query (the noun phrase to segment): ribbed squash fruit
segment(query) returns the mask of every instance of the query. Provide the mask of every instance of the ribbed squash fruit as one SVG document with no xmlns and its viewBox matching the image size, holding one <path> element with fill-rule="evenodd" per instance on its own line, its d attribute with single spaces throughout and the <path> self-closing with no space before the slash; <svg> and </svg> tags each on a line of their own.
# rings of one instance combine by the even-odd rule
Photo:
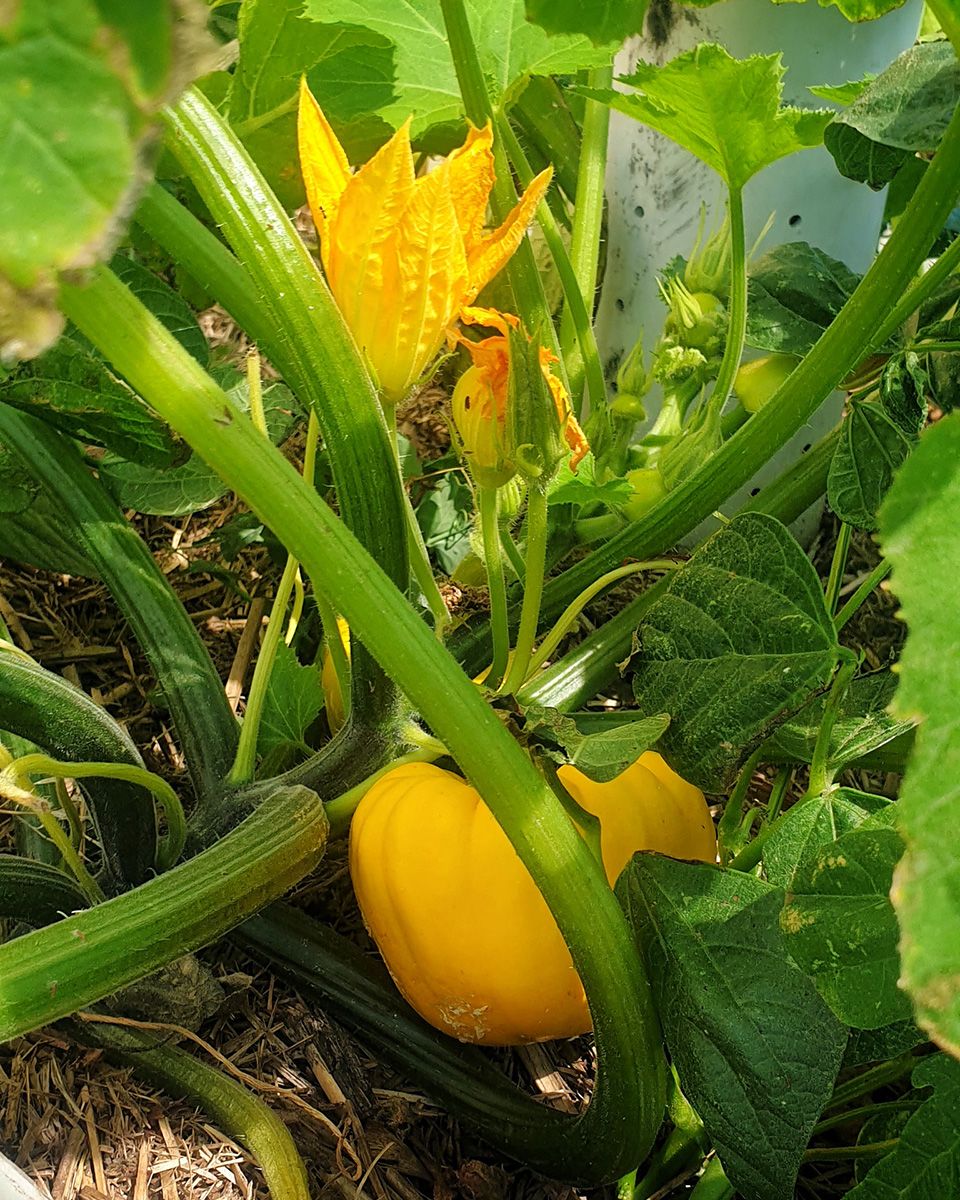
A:
<svg viewBox="0 0 960 1200">
<path fill-rule="evenodd" d="M 355 892 L 366 924 L 403 996 L 428 1023 L 462 1041 L 507 1045 L 569 1037 L 589 1031 L 591 1022 L 584 992 L 565 943 L 536 885 L 476 790 L 459 777 L 428 763 L 399 765 L 378 781 L 363 798 L 353 817 L 350 840 L 350 868 Z M 596 784 L 571 765 L 560 768 L 559 778 L 580 806 L 600 818 L 603 863 L 611 886 L 636 850 L 654 850 L 676 858 L 716 860 L 716 833 L 703 794 L 672 771 L 658 754 L 648 752 L 612 782 Z"/>
</svg>

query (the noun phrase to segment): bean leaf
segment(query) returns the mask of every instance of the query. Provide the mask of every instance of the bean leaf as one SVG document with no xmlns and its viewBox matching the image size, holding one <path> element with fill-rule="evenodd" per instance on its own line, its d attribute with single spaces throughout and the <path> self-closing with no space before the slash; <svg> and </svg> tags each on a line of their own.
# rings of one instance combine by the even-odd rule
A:
<svg viewBox="0 0 960 1200">
<path fill-rule="evenodd" d="M 695 865 L 639 853 L 621 876 L 615 889 L 644 953 L 666 1041 L 683 1091 L 703 1121 L 731 1183 L 745 1200 L 792 1200 L 797 1170 L 812 1130 L 831 1091 L 847 1036 L 801 971 L 789 959 L 777 921 L 784 893 L 752 876 L 703 864 Z"/>
<path fill-rule="evenodd" d="M 742 60 L 733 59 L 721 45 L 705 43 L 661 66 L 640 63 L 633 74 L 621 79 L 638 90 L 630 93 L 585 89 L 586 93 L 637 119 L 684 147 L 720 174 L 730 187 L 740 188 L 765 166 L 798 150 L 819 145 L 833 113 L 781 105 L 784 70 L 780 55 L 758 55 Z"/>
<path fill-rule="evenodd" d="M 917 152 L 935 150 L 960 97 L 960 67 L 949 42 L 932 42 L 915 46 L 899 56 L 892 65 L 870 84 L 846 110 L 836 116 L 824 132 L 824 142 L 842 174 L 877 189 L 884 187 Z"/>
<path fill-rule="evenodd" d="M 894 478 L 894 474 L 910 454 L 912 441 L 878 401 L 853 399 L 829 468 L 827 490 L 830 506 L 839 518 L 849 524 L 868 530 L 876 529 L 879 507 Z"/>
<path fill-rule="evenodd" d="M 824 847 L 834 842 L 845 833 L 863 823 L 873 810 L 863 806 L 860 801 L 862 794 L 852 789 L 838 788 L 800 803 L 789 809 L 772 829 L 763 846 L 764 872 L 768 882 L 790 889 L 798 871 Z"/>
<path fill-rule="evenodd" d="M 765 351 L 805 355 L 835 318 L 859 282 L 859 277 L 842 263 L 807 243 L 797 242 L 778 246 L 751 264 L 748 281 L 749 299 L 746 340 L 749 345 Z"/>
<path fill-rule="evenodd" d="M 706 541 L 685 566 L 673 574 L 663 598 L 651 607 L 638 631 L 640 649 L 633 659 L 634 691 L 641 713 L 669 713 L 672 722 L 661 740 L 661 750 L 681 775 L 707 790 L 719 790 L 732 781 L 745 757 L 829 678 L 836 660 L 837 642 L 814 567 L 784 526 L 767 515 L 752 513 L 740 515 Z"/>
<path fill-rule="evenodd" d="M 892 585 L 900 601 L 909 632 L 900 665 L 900 683 L 894 703 L 898 716 L 921 721 L 905 777 L 898 806 L 906 852 L 896 874 L 893 896 L 902 931 L 903 983 L 915 1003 L 918 1023 L 941 1045 L 960 1055 L 960 844 L 956 835 L 960 824 L 960 657 L 957 653 L 954 597 L 960 570 L 960 528 L 955 517 L 960 508 L 960 412 L 945 417 L 924 433 L 917 448 L 900 473 L 880 514 L 883 549 L 894 565 Z"/>
<path fill-rule="evenodd" d="M 645 718 L 641 717 L 600 733 L 586 734 L 580 732 L 574 720 L 555 709 L 530 706 L 526 712 L 526 730 L 546 738 L 561 748 L 562 754 L 548 749 L 545 754 L 561 765 L 569 762 L 594 781 L 607 782 L 615 778 L 657 743 L 669 723 L 669 717 L 663 714 Z"/>
<path fill-rule="evenodd" d="M 278 646 L 265 699 L 257 744 L 258 754 L 262 756 L 288 750 L 305 755 L 311 750 L 304 740 L 307 730 L 323 708 L 324 699 L 318 666 L 300 664 L 294 651 L 282 639 Z"/>
<path fill-rule="evenodd" d="M 793 959 L 812 977 L 822 997 L 844 1023 L 856 1028 L 877 1028 L 910 1015 L 910 1000 L 897 986 L 901 966 L 897 947 L 899 927 L 889 896 L 894 869 L 903 852 L 903 842 L 891 823 L 893 811 L 889 808 L 870 817 L 800 863 L 791 880 L 780 921 Z"/>
</svg>

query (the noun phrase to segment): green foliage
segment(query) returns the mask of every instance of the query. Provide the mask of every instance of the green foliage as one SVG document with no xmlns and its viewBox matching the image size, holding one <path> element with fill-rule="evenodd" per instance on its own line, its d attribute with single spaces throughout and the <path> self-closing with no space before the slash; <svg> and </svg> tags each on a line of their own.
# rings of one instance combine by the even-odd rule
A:
<svg viewBox="0 0 960 1200">
<path fill-rule="evenodd" d="M 202 365 L 207 365 L 210 357 L 209 347 L 193 311 L 180 293 L 135 258 L 126 253 L 117 253 L 109 263 L 114 272 L 185 349 Z"/>
<path fill-rule="evenodd" d="M 192 454 L 182 463 L 171 466 L 157 467 L 142 463 L 135 449 L 128 457 L 109 453 L 100 464 L 100 474 L 109 490 L 121 507 L 156 515 L 179 516 L 208 507 L 224 496 L 228 490 L 218 475 L 197 454 Z M 262 397 L 267 427 L 272 441 L 279 443 L 289 433 L 295 417 L 295 402 L 288 388 L 283 383 L 272 383 L 263 388 Z M 241 411 L 246 412 L 249 408 L 246 380 L 240 372 L 231 367 L 216 372 L 228 394 Z"/>
<path fill-rule="evenodd" d="M 749 267 L 746 343 L 757 349 L 803 356 L 808 352 L 843 307 L 859 282 L 859 277 L 839 261 L 803 241 L 774 247 Z"/>
<path fill-rule="evenodd" d="M 377 108 L 377 115 L 393 129 L 413 115 L 412 135 L 421 140 L 428 132 L 447 136 L 462 123 L 462 105 L 438 0 L 304 0 L 304 15 L 315 21 L 360 27 L 390 41 L 395 48 L 393 98 Z M 616 44 L 597 47 L 585 36 L 550 36 L 527 21 L 522 0 L 467 0 L 467 10 L 482 67 L 497 99 L 508 100 L 520 92 L 529 75 L 564 74 L 610 62 Z"/>
<path fill-rule="evenodd" d="M 598 90 L 585 92 L 653 128 L 690 151 L 720 174 L 730 187 L 739 188 L 764 167 L 788 154 L 820 144 L 831 113 L 781 105 L 783 72 L 780 55 L 755 56 L 742 60 L 733 59 L 722 46 L 704 43 L 660 67 L 642 63 L 624 81 L 638 90 L 632 93 Z"/>
<path fill-rule="evenodd" d="M 250 0 L 241 7 L 238 28 L 239 59 L 230 84 L 227 111 L 231 122 L 279 197 L 289 208 L 304 203 L 304 192 L 298 168 L 296 117 L 299 82 L 303 75 L 353 159 L 362 161 L 390 134 L 390 126 L 375 114 L 393 101 L 396 51 L 393 40 L 368 27 L 329 23 L 321 24 L 305 16 L 303 0 Z"/>
<path fill-rule="evenodd" d="M 915 1088 L 933 1087 L 933 1093 L 909 1119 L 896 1146 L 870 1170 L 865 1179 L 848 1193 L 849 1200 L 939 1200 L 956 1193 L 956 1181 L 960 1175 L 960 1063 L 941 1053 L 922 1060 L 913 1072 L 912 1081 Z"/>
<path fill-rule="evenodd" d="M 859 802 L 861 794 L 851 789 L 837 788 L 794 805 L 777 820 L 763 846 L 763 860 L 764 874 L 770 883 L 790 889 L 800 868 L 809 862 L 821 849 L 864 822 L 871 812 Z"/>
<path fill-rule="evenodd" d="M 638 632 L 641 650 L 633 657 L 635 694 L 641 713 L 670 713 L 671 721 L 660 748 L 680 774 L 708 790 L 718 790 L 733 779 L 744 758 L 831 676 L 836 659 L 836 637 L 815 571 L 802 550 L 779 521 L 752 512 L 738 517 L 707 540 L 684 567 L 672 575 L 664 597 L 651 607 Z"/>
<path fill-rule="evenodd" d="M 960 502 L 960 414 L 951 414 L 929 429 L 901 472 L 881 512 L 881 534 L 886 555 L 894 562 L 892 584 L 910 632 L 902 657 L 895 709 L 900 716 L 921 720 L 898 806 L 906 851 L 895 880 L 894 899 L 903 933 L 902 953 L 904 985 L 915 1003 L 918 1022 L 938 1043 L 955 1051 L 960 1043 L 960 869 L 957 833 L 960 817 L 960 741 L 957 737 L 957 698 L 960 693 L 960 659 L 956 651 L 956 625 L 951 602 L 960 568 L 960 540 L 956 516 Z"/>
<path fill-rule="evenodd" d="M 620 40 L 642 31 L 649 0 L 595 0 L 587 6 L 578 0 L 526 0 L 527 19 L 552 34 L 585 34 L 596 44 Z"/>
<path fill-rule="evenodd" d="M 267 691 L 257 741 L 258 754 L 264 757 L 281 753 L 308 754 L 310 749 L 305 740 L 305 733 L 323 708 L 324 698 L 319 669 L 316 665 L 301 665 L 293 649 L 282 640 L 278 645 Z"/>
<path fill-rule="evenodd" d="M 416 508 L 416 516 L 427 547 L 434 555 L 443 571 L 451 574 L 469 551 L 474 509 L 472 492 L 459 468 L 444 471 L 433 479 L 434 486 L 424 493 Z M 442 461 L 432 464 L 432 470 L 443 470 Z"/>
<path fill-rule="evenodd" d="M 62 324 L 53 307 L 55 273 L 60 270 L 86 267 L 110 254 L 134 194 L 145 175 L 141 165 L 156 114 L 197 71 L 210 46 L 203 31 L 204 7 L 195 0 L 144 0 L 133 7 L 86 0 L 24 0 L 0 8 L 0 137 L 5 149 L 3 187 L 0 202 L 0 355 L 32 357 L 51 344 Z"/>
<path fill-rule="evenodd" d="M 828 770 L 834 774 L 847 765 L 881 747 L 913 727 L 913 722 L 895 717 L 888 710 L 897 684 L 892 672 L 878 672 L 854 679 L 840 704 L 839 711 L 831 733 L 827 762 Z M 779 761 L 780 757 L 803 762 L 811 762 L 823 715 L 825 698 L 821 696 L 814 699 L 775 732 L 764 752 L 773 761 Z"/>
<path fill-rule="evenodd" d="M 667 1045 L 683 1092 L 702 1119 L 730 1180 L 744 1200 L 791 1200 L 801 1156 L 834 1082 L 847 1034 L 787 954 L 778 924 L 783 892 L 745 873 L 640 854 L 636 855 L 617 883 L 617 894 L 643 948 Z"/>
<path fill-rule="evenodd" d="M 565 458 L 550 485 L 548 492 L 548 505 L 571 504 L 580 507 L 601 503 L 615 508 L 628 501 L 632 494 L 630 483 L 622 478 L 605 479 L 601 483 L 596 476 L 596 461 L 592 452 L 586 455 L 574 473 L 569 466 L 569 459 Z"/>
<path fill-rule="evenodd" d="M 544 754 L 559 764 L 571 763 L 591 779 L 600 782 L 608 782 L 620 774 L 656 744 L 669 724 L 669 718 L 664 714 L 644 718 L 640 717 L 608 730 L 593 734 L 582 734 L 573 719 L 554 709 L 531 705 L 526 711 L 526 730 L 559 746 L 560 752 L 547 749 Z"/>
<path fill-rule="evenodd" d="M 853 400 L 841 431 L 841 438 L 831 462 L 828 478 L 828 498 L 831 507 L 839 518 L 849 524 L 869 530 L 876 529 L 877 513 L 898 469 L 910 453 L 911 441 L 878 401 Z"/>
<path fill-rule="evenodd" d="M 908 1016 L 911 1007 L 907 996 L 897 988 L 901 964 L 897 949 L 899 926 L 889 896 L 895 866 L 901 857 L 903 842 L 892 825 L 893 810 L 888 808 L 865 820 L 800 862 L 792 877 L 780 922 L 792 957 L 812 977 L 821 995 L 844 1023 L 857 1028 L 877 1028 Z"/>
<path fill-rule="evenodd" d="M 856 101 L 876 78 L 876 74 L 868 73 L 861 80 L 847 82 L 839 85 L 816 85 L 807 89 L 816 97 L 841 106 L 846 106 Z"/>
<path fill-rule="evenodd" d="M 922 1044 L 926 1039 L 911 1019 L 895 1022 L 874 1030 L 851 1030 L 844 1057 L 844 1066 L 850 1068 L 874 1062 L 892 1059 Z"/>
<path fill-rule="evenodd" d="M 37 359 L 25 363 L 0 385 L 0 399 L 35 416 L 83 441 L 110 448 L 117 452 L 137 457 L 157 468 L 171 462 L 174 444 L 167 428 L 137 395 L 105 366 L 100 358 L 69 337 L 62 337 L 51 349 Z"/>
<path fill-rule="evenodd" d="M 960 67 L 949 42 L 932 42 L 910 48 L 863 91 L 845 111 L 835 116 L 824 132 L 824 143 L 834 158 L 841 174 L 875 188 L 884 187 L 917 152 L 935 150 L 960 97 Z"/>
</svg>

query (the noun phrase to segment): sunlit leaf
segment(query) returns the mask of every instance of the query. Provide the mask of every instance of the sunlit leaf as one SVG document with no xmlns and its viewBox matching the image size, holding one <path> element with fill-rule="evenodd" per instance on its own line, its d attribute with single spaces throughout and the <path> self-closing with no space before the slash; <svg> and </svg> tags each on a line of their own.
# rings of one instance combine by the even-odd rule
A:
<svg viewBox="0 0 960 1200">
<path fill-rule="evenodd" d="M 633 74 L 622 79 L 637 90 L 630 93 L 600 90 L 586 92 L 671 138 L 718 172 L 731 187 L 741 188 L 759 170 L 787 154 L 820 144 L 833 113 L 781 105 L 784 70 L 780 55 L 758 55 L 742 60 L 733 59 L 721 45 L 705 43 L 661 66 L 640 63 Z"/>
</svg>

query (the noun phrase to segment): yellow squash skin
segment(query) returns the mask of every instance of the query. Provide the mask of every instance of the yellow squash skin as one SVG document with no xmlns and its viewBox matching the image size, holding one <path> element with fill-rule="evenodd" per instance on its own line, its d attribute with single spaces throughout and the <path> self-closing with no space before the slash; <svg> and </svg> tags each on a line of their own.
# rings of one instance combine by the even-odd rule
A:
<svg viewBox="0 0 960 1200">
<path fill-rule="evenodd" d="M 402 994 L 423 1018 L 440 1030 L 463 1041 L 505 1045 L 572 1037 L 592 1028 L 584 992 L 563 939 L 533 880 L 475 789 L 459 777 L 427 763 L 403 764 L 380 779 L 363 798 L 352 820 L 349 864 L 355 892 L 366 924 Z M 611 886 L 636 850 L 647 849 L 682 858 L 715 861 L 717 847 L 713 824 L 703 794 L 677 776 L 657 754 L 648 752 L 612 782 L 599 785 L 569 765 L 560 769 L 562 783 L 581 806 L 601 819 L 601 853 Z"/>
</svg>

